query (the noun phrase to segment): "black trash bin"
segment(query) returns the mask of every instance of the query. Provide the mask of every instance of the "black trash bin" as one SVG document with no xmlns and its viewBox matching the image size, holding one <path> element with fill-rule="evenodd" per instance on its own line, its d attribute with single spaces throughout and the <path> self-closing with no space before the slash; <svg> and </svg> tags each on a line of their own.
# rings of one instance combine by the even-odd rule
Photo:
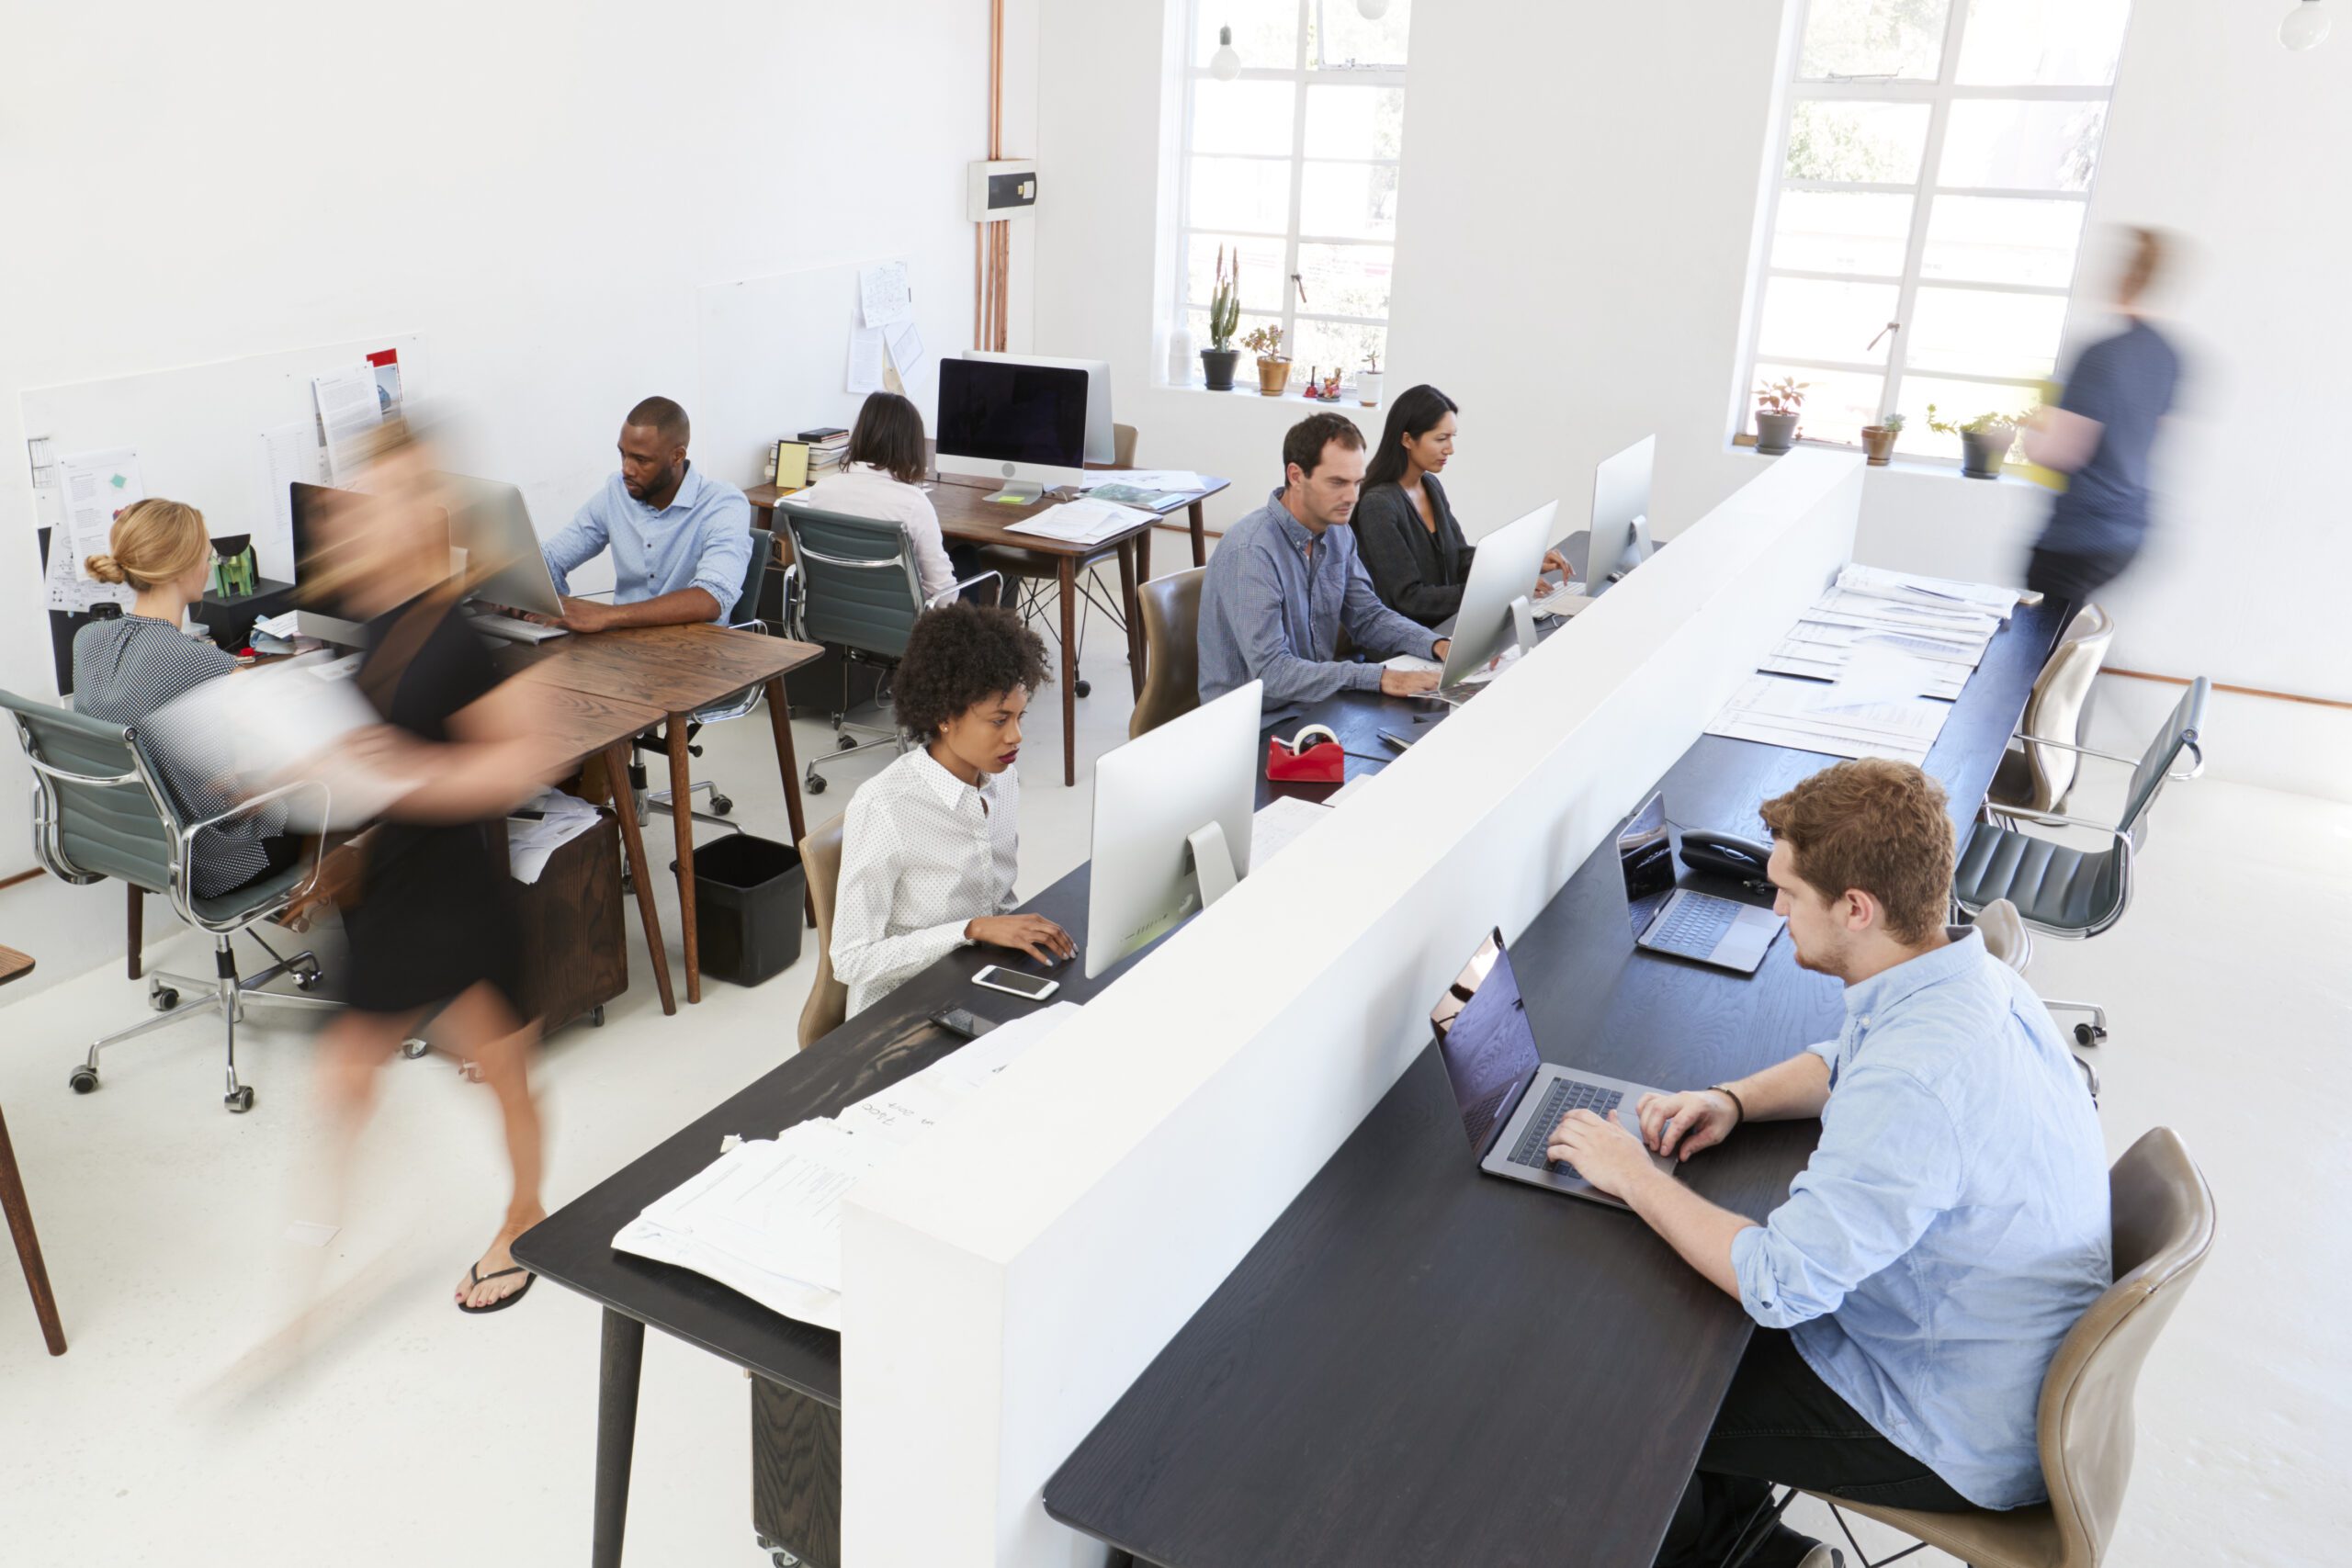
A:
<svg viewBox="0 0 2352 1568">
<path fill-rule="evenodd" d="M 701 973 L 746 987 L 756 986 L 790 967 L 800 957 L 807 875 L 795 847 L 741 831 L 698 845 L 693 852 Z"/>
</svg>

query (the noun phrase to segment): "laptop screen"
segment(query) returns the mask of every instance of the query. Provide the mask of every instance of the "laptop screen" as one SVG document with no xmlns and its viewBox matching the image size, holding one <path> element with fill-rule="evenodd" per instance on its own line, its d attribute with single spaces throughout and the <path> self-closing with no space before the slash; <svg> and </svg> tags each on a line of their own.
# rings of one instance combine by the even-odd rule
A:
<svg viewBox="0 0 2352 1568">
<path fill-rule="evenodd" d="M 1498 930 L 1482 943 L 1432 1010 L 1431 1024 L 1474 1155 L 1482 1157 L 1496 1128 L 1507 1122 L 1520 1095 L 1542 1064 L 1524 1010 L 1523 1002 Z"/>
</svg>

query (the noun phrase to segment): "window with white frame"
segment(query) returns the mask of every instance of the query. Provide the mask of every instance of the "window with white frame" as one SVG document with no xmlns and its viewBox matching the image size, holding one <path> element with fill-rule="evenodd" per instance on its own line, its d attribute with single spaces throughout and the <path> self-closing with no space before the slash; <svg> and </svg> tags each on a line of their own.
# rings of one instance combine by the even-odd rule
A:
<svg viewBox="0 0 2352 1568">
<path fill-rule="evenodd" d="M 1928 458 L 1958 457 L 1958 437 L 1929 431 L 1928 411 L 1954 424 L 1984 412 L 2014 413 L 2038 401 L 2039 383 L 2054 376 L 2084 233 L 2084 221 L 2128 12 L 2128 0 L 1804 0 L 1802 32 L 1780 135 L 1781 170 L 1770 204 L 1744 359 L 1750 389 L 1740 430 L 1753 430 L 1754 386 L 1786 377 L 1808 383 L 1801 426 L 1804 438 L 1850 445 L 1884 412 L 1905 415 L 1898 452 Z"/>
<path fill-rule="evenodd" d="M 1385 365 L 1404 111 L 1406 47 L 1412 0 L 1394 0 L 1376 19 L 1363 17 L 1356 0 L 1182 0 L 1189 11 L 1173 283 L 1199 348 L 1211 347 L 1207 318 L 1218 251 L 1238 263 L 1240 317 L 1234 345 L 1255 326 L 1278 326 L 1301 382 L 1310 369 L 1352 375 L 1376 354 Z M 1229 28 L 1240 68 L 1233 80 L 1218 80 L 1213 68 L 1222 28 Z M 1245 364 L 1241 382 L 1255 391 Z"/>
</svg>

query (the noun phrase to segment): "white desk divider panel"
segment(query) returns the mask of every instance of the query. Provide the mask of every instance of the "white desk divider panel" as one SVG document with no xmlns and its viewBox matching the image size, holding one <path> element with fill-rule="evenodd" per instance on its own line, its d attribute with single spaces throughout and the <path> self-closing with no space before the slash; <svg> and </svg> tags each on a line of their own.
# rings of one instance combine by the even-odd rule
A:
<svg viewBox="0 0 2352 1568">
<path fill-rule="evenodd" d="M 1851 551 L 1864 470 L 1859 457 L 1802 451 L 1781 458 L 1431 733 L 1307 836 L 1173 936 L 898 1162 L 859 1185 L 844 1209 L 844 1559 L 868 1568 L 935 1563 L 1094 1564 L 1103 1549 L 1046 1517 L 1042 1483 L 1245 1254 L 1427 1043 L 1426 1010 L 1488 926 L 1515 938 L 1651 784 L 1673 763 Z"/>
</svg>

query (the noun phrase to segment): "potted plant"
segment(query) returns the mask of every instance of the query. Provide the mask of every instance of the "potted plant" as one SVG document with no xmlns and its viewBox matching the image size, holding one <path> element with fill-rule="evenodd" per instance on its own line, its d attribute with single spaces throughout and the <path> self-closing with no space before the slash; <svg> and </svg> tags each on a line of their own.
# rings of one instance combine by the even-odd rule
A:
<svg viewBox="0 0 2352 1568">
<path fill-rule="evenodd" d="M 1796 436 L 1804 391 L 1810 385 L 1784 377 L 1780 382 L 1760 384 L 1757 390 L 1758 406 L 1756 416 L 1758 453 L 1775 456 L 1789 452 Z"/>
<path fill-rule="evenodd" d="M 1281 352 L 1283 330 L 1279 325 L 1260 325 L 1244 337 L 1244 344 L 1256 356 L 1261 394 L 1270 397 L 1283 395 L 1291 377 L 1292 360 Z"/>
<path fill-rule="evenodd" d="M 1889 466 L 1897 439 L 1905 423 L 1905 417 L 1899 413 L 1889 413 L 1874 423 L 1864 427 L 1860 433 L 1869 466 Z"/>
<path fill-rule="evenodd" d="M 1217 254 L 1214 287 L 1208 318 L 1211 347 L 1200 351 L 1207 389 L 1231 390 L 1239 355 L 1231 344 L 1238 317 L 1238 252 L 1229 276 L 1224 249 L 1221 245 Z"/>
<path fill-rule="evenodd" d="M 1366 407 L 1377 406 L 1382 396 L 1384 378 L 1376 352 L 1368 355 L 1365 367 L 1357 372 L 1356 386 L 1360 404 Z"/>
<path fill-rule="evenodd" d="M 1936 404 L 1928 407 L 1928 427 L 1940 434 L 1956 434 L 1961 438 L 1963 449 L 1962 476 L 1988 479 L 1999 478 L 2004 460 L 2015 440 L 2019 416 L 1995 411 L 1985 412 L 1962 423 L 1938 419 Z"/>
</svg>

